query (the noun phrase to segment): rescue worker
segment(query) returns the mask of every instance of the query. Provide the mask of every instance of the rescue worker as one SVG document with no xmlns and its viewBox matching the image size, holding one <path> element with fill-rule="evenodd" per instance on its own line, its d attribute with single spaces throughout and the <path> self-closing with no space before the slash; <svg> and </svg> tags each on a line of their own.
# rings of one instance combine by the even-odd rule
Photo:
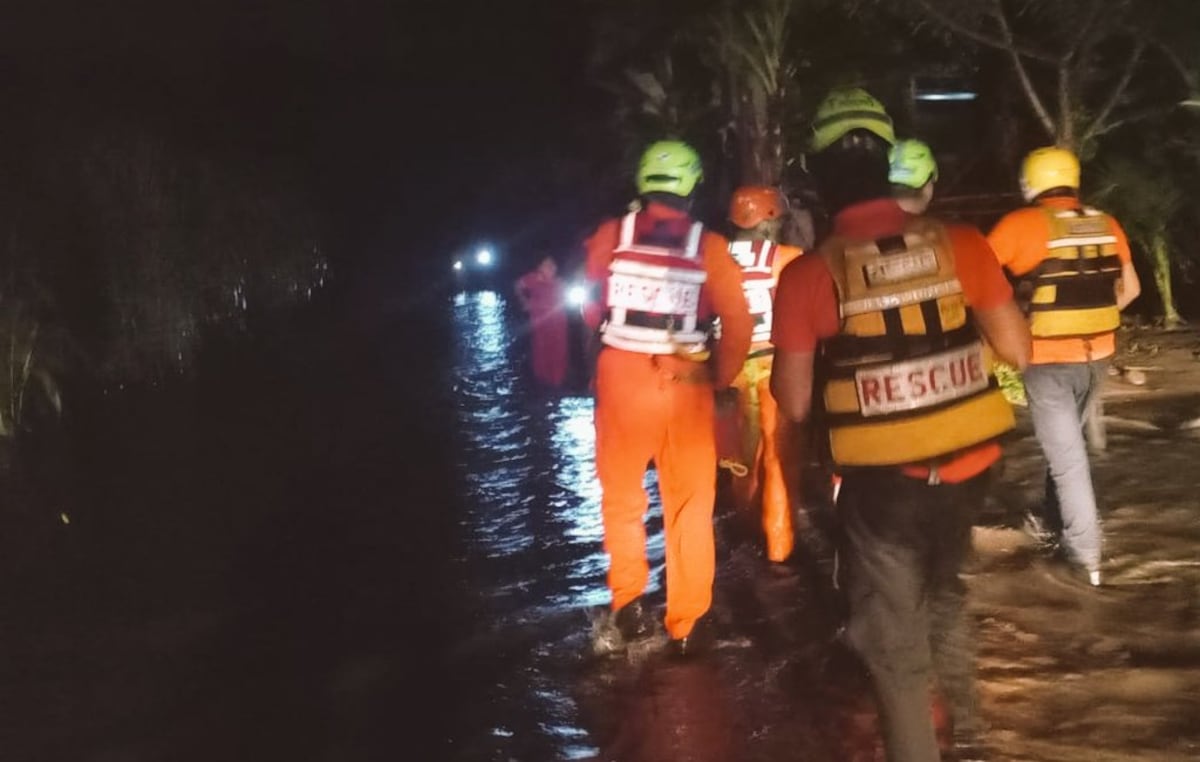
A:
<svg viewBox="0 0 1200 762">
<path fill-rule="evenodd" d="M 925 213 L 933 198 L 934 186 L 938 178 L 938 168 L 930 147 L 922 141 L 914 139 L 905 139 L 897 142 L 891 149 L 889 155 L 889 180 L 893 188 L 893 193 L 900 207 L 910 214 L 919 215 Z"/>
<path fill-rule="evenodd" d="M 749 349 L 751 324 L 738 268 L 728 255 L 728 240 L 694 220 L 689 213 L 693 195 L 703 176 L 697 151 L 681 141 L 660 141 L 648 146 L 641 159 L 635 180 L 642 203 L 623 217 L 603 222 L 587 241 L 586 277 L 596 285 L 604 315 L 595 378 L 596 408 L 596 459 L 600 488 L 605 547 L 611 559 L 607 576 L 615 624 L 627 641 L 649 635 L 652 627 L 643 598 L 649 575 L 644 520 L 649 502 L 642 483 L 649 460 L 656 466 L 663 511 L 666 571 L 665 626 L 673 653 L 685 656 L 700 647 L 692 629 L 710 607 L 715 566 L 712 517 L 715 495 L 714 388 L 728 387 L 739 371 Z M 714 344 L 707 327 L 719 317 L 722 337 Z"/>
<path fill-rule="evenodd" d="M 568 324 L 564 304 L 564 287 L 557 275 L 557 265 L 552 257 L 547 256 L 542 259 L 538 267 L 517 280 L 515 290 L 521 309 L 529 315 L 531 366 L 534 378 L 542 385 L 551 388 L 560 388 L 565 382 L 568 364 Z"/>
<path fill-rule="evenodd" d="M 931 712 L 932 673 L 937 672 L 937 690 L 949 700 L 958 732 L 969 733 L 973 715 L 972 665 L 963 609 L 965 589 L 958 574 L 970 546 L 973 515 L 983 502 L 989 468 L 1001 454 L 996 438 L 1014 425 L 1014 416 L 991 374 L 988 346 L 1005 361 L 1023 368 L 1029 353 L 1029 333 L 1008 283 L 979 231 L 905 213 L 891 195 L 887 152 L 894 138 L 892 123 L 880 102 L 857 88 L 831 93 L 816 114 L 809 166 L 824 204 L 833 216 L 832 231 L 814 252 L 795 260 L 781 273 L 774 310 L 772 390 L 783 416 L 800 425 L 816 414 L 827 436 L 828 453 L 843 478 L 837 508 L 844 532 L 839 557 L 849 614 L 844 636 L 870 670 L 889 762 L 933 762 L 940 759 Z"/>
<path fill-rule="evenodd" d="M 761 501 L 761 520 L 768 560 L 781 564 L 791 555 L 794 544 L 793 516 L 778 447 L 778 410 L 769 388 L 773 349 L 770 342 L 773 298 L 779 273 L 786 264 L 803 252 L 797 247 L 778 244 L 785 208 L 783 198 L 773 187 L 747 186 L 735 190 L 731 200 L 729 217 L 734 229 L 729 251 L 741 270 L 742 284 L 754 324 L 750 354 L 734 383 L 741 415 L 741 468 L 734 471 L 733 492 L 739 508 L 748 512 L 757 495 Z"/>
<path fill-rule="evenodd" d="M 1034 150 L 1024 160 L 1021 173 L 1021 191 L 1030 205 L 1003 216 L 988 237 L 1000 263 L 1018 278 L 1022 306 L 1026 309 L 1033 338 L 1032 362 L 1023 377 L 1035 433 L 1048 463 L 1044 516 L 1031 518 L 1059 537 L 1069 562 L 1094 586 L 1101 584 L 1102 536 L 1083 429 L 1088 409 L 1106 375 L 1109 358 L 1115 353 L 1115 330 L 1120 326 L 1120 312 L 1141 293 L 1125 232 L 1114 218 L 1079 201 L 1080 165 L 1075 155 L 1066 149 L 1051 147 Z"/>
</svg>

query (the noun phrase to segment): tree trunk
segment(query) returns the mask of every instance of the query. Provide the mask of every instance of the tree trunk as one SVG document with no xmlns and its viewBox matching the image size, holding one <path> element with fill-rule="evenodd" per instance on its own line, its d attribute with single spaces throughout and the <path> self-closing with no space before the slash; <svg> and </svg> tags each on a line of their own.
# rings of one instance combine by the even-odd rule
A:
<svg viewBox="0 0 1200 762">
<path fill-rule="evenodd" d="M 777 186 L 781 178 L 782 154 L 779 145 L 781 134 L 771 109 L 771 95 L 764 92 L 760 86 L 752 82 L 742 84 L 737 101 L 737 131 L 736 138 L 740 163 L 740 184 Z"/>
<path fill-rule="evenodd" d="M 1151 242 L 1151 250 L 1153 258 L 1155 282 L 1162 302 L 1165 326 L 1169 328 L 1177 326 L 1182 322 L 1175 303 L 1173 295 L 1169 248 L 1165 229 L 1158 229 L 1153 235 Z"/>
</svg>

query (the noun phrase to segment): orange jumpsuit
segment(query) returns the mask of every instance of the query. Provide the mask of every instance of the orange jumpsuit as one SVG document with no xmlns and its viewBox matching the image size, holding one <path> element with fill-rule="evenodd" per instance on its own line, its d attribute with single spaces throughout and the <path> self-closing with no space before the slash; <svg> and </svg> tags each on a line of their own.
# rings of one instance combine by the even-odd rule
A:
<svg viewBox="0 0 1200 762">
<path fill-rule="evenodd" d="M 715 557 L 712 517 L 715 496 L 714 385 L 725 388 L 739 372 L 750 345 L 751 323 L 737 265 L 728 255 L 726 239 L 706 230 L 698 241 L 697 270 L 705 273 L 697 307 L 701 318 L 720 317 L 723 335 L 708 363 L 663 352 L 653 353 L 605 345 L 598 357 L 596 375 L 596 464 L 602 491 L 601 509 L 604 527 L 604 547 L 610 557 L 608 580 L 614 612 L 643 594 L 649 579 L 644 520 L 649 501 L 642 483 L 649 461 L 655 462 L 663 507 L 666 565 L 666 629 L 671 639 L 685 638 L 711 604 Z M 603 222 L 587 242 L 586 277 L 602 286 L 598 290 L 608 312 L 610 268 L 620 241 L 622 219 Z M 639 223 L 691 223 L 685 213 L 653 202 L 638 215 Z"/>
<path fill-rule="evenodd" d="M 778 408 L 769 388 L 773 354 L 770 338 L 774 286 L 783 267 L 803 253 L 798 247 L 771 245 L 764 249 L 763 242 L 741 241 L 730 248 L 741 269 L 754 326 L 750 356 L 732 385 L 737 389 L 742 419 L 742 464 L 746 466 L 745 476 L 734 474 L 733 491 L 739 509 L 750 511 L 756 495 L 761 489 L 761 516 L 768 560 L 783 563 L 790 555 L 795 545 L 791 506 L 779 454 L 777 434 Z M 753 251 L 738 251 L 737 246 L 753 247 Z"/>
</svg>

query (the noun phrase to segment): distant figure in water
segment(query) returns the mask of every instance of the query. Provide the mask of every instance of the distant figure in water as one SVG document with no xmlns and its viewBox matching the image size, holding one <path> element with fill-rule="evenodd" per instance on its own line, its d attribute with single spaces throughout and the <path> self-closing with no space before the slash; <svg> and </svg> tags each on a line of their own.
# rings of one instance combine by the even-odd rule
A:
<svg viewBox="0 0 1200 762">
<path fill-rule="evenodd" d="M 564 290 L 562 281 L 557 277 L 557 267 L 554 259 L 548 256 L 542 260 L 537 268 L 521 277 L 516 283 L 516 294 L 522 308 L 529 316 L 530 320 L 532 373 L 538 382 L 548 387 L 557 388 L 564 384 L 568 362 L 568 325 L 564 305 Z"/>
</svg>

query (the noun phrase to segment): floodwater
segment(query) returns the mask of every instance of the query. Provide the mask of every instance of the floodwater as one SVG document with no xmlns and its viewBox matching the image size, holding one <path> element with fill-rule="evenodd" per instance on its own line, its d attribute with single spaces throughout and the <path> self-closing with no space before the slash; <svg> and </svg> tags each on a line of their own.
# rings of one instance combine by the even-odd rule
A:
<svg viewBox="0 0 1200 762">
<path fill-rule="evenodd" d="M 594 625 L 606 602 L 590 397 L 536 390 L 525 373 L 521 323 L 500 293 L 481 291 L 428 299 L 355 322 L 313 320 L 253 347 L 213 347 L 196 381 L 168 391 L 111 394 L 74 417 L 68 442 L 52 442 L 9 482 L 8 534 L 2 545 L 6 600 L 0 633 L 0 760 L 283 760 L 619 760 L 631 762 L 796 760 L 854 762 L 878 759 L 865 677 L 836 643 L 838 607 L 824 564 L 801 561 L 788 576 L 769 573 L 754 536 L 737 517 L 719 514 L 713 650 L 695 661 L 672 663 L 652 644 L 629 655 L 597 656 L 592 649 Z M 993 502 L 977 530 L 977 555 L 968 570 L 978 641 L 984 743 L 975 758 L 1048 762 L 1200 759 L 1200 497 L 1196 495 L 1200 405 L 1191 375 L 1154 374 L 1145 394 L 1116 396 L 1108 406 L 1109 450 L 1094 461 L 1107 527 L 1107 589 L 1082 591 L 1060 581 L 1015 528 L 1040 489 L 1042 465 L 1023 416 Z M 648 473 L 652 601 L 661 604 L 662 537 L 653 472 Z"/>
</svg>

